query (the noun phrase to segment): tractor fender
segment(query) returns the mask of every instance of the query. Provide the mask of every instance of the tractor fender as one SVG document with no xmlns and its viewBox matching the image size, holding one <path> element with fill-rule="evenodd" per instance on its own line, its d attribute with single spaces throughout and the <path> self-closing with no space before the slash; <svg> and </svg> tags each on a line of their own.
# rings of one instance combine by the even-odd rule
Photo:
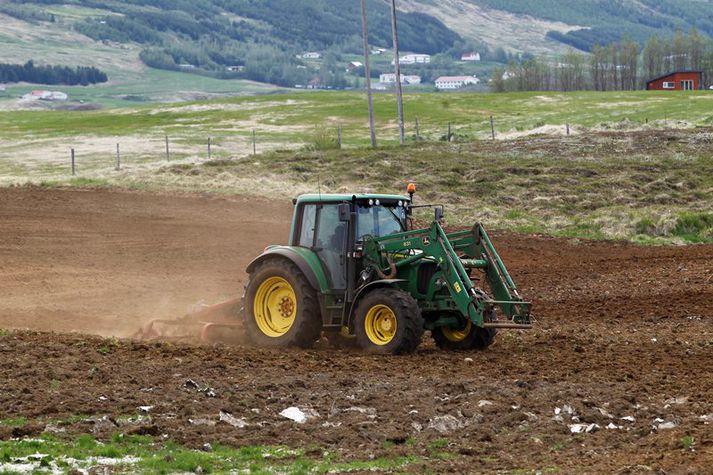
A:
<svg viewBox="0 0 713 475">
<path fill-rule="evenodd" d="M 275 246 L 265 250 L 262 254 L 257 257 L 247 266 L 246 271 L 251 274 L 256 265 L 270 258 L 279 257 L 289 260 L 298 267 L 307 279 L 312 288 L 324 294 L 328 289 L 328 281 L 317 255 L 312 251 L 308 249 L 285 246 Z"/>
<path fill-rule="evenodd" d="M 347 315 L 347 319 L 346 326 L 351 327 L 352 319 L 357 305 L 362 297 L 371 290 L 378 288 L 389 287 L 396 287 L 397 284 L 408 281 L 405 279 L 384 279 L 378 280 L 369 283 L 358 290 L 349 308 L 349 312 Z"/>
</svg>

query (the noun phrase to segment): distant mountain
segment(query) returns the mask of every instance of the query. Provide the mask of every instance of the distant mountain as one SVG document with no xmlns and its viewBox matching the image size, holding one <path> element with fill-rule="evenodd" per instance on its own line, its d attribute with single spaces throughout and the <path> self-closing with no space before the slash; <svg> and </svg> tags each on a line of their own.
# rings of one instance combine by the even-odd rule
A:
<svg viewBox="0 0 713 475">
<path fill-rule="evenodd" d="M 687 31 L 693 27 L 709 36 L 713 36 L 713 2 L 696 0 L 464 0 L 402 0 L 407 11 L 427 13 L 443 21 L 446 25 L 466 38 L 483 41 L 492 47 L 505 46 L 521 51 L 531 51 L 544 52 L 561 49 L 563 45 L 587 51 L 597 44 L 603 45 L 628 38 L 644 43 L 651 35 L 672 36 L 678 28 Z"/>
</svg>

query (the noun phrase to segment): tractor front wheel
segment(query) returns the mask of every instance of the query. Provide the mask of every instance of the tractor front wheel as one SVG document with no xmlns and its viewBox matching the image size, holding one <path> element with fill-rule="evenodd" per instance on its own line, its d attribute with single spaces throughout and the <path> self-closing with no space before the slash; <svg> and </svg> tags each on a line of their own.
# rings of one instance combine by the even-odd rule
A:
<svg viewBox="0 0 713 475">
<path fill-rule="evenodd" d="M 258 264 L 249 277 L 244 296 L 242 314 L 247 335 L 251 342 L 259 346 L 284 347 L 289 346 L 310 347 L 319 339 L 322 326 L 319 305 L 316 293 L 300 269 L 294 264 L 283 259 L 269 259 Z"/>
<path fill-rule="evenodd" d="M 493 328 L 481 328 L 476 326 L 469 321 L 467 321 L 462 328 L 438 327 L 432 330 L 432 336 L 437 346 L 442 349 L 459 351 L 476 350 L 481 350 L 491 346 L 498 331 Z M 487 320 L 488 322 L 494 320 L 495 316 L 493 311 Z"/>
<path fill-rule="evenodd" d="M 355 331 L 358 343 L 361 348 L 369 352 L 387 354 L 397 354 L 410 353 L 416 350 L 421 341 L 424 330 L 424 322 L 416 300 L 410 295 L 404 291 L 392 288 L 381 288 L 373 290 L 363 297 L 358 303 L 355 315 Z"/>
</svg>

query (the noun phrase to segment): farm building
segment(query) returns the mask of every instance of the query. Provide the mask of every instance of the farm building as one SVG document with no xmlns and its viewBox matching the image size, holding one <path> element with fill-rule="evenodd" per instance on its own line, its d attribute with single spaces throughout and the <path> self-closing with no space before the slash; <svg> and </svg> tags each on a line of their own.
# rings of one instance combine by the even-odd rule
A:
<svg viewBox="0 0 713 475">
<path fill-rule="evenodd" d="M 58 101 L 65 101 L 68 99 L 68 95 L 66 93 L 58 91 L 34 90 L 29 93 L 22 96 L 22 100 L 35 100 Z"/>
<path fill-rule="evenodd" d="M 298 55 L 297 56 L 298 59 L 319 59 L 322 57 L 321 53 L 317 52 L 306 52 Z"/>
<path fill-rule="evenodd" d="M 427 54 L 409 54 L 399 57 L 399 63 L 403 65 L 424 64 L 429 64 L 431 60 L 431 56 Z M 392 60 L 391 64 L 393 65 L 396 63 Z"/>
<path fill-rule="evenodd" d="M 351 72 L 359 68 L 363 67 L 363 63 L 358 61 L 352 61 L 347 65 L 346 72 Z"/>
<path fill-rule="evenodd" d="M 475 76 L 442 76 L 435 80 L 435 85 L 437 89 L 441 90 L 454 89 L 458 89 L 465 86 L 470 85 L 476 85 L 480 83 L 480 79 Z"/>
<path fill-rule="evenodd" d="M 421 77 L 417 75 L 407 75 L 401 74 L 400 80 L 402 84 L 413 85 L 421 83 Z M 396 73 L 385 73 L 380 75 L 380 83 L 387 84 L 396 84 Z"/>
<path fill-rule="evenodd" d="M 702 81 L 702 71 L 677 71 L 648 81 L 646 88 L 648 90 L 698 90 L 703 88 Z"/>
<path fill-rule="evenodd" d="M 461 57 L 461 61 L 467 61 L 474 62 L 481 61 L 481 57 L 480 53 L 476 52 L 470 52 L 463 54 Z"/>
</svg>

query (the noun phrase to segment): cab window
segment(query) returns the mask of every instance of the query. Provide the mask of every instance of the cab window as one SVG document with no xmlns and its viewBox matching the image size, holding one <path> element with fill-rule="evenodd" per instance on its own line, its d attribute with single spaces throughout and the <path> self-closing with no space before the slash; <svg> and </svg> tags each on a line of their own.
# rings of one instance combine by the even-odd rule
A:
<svg viewBox="0 0 713 475">
<path fill-rule="evenodd" d="M 303 206 L 299 236 L 298 245 L 304 247 L 310 248 L 313 247 L 315 233 L 316 219 L 316 205 L 311 204 Z"/>
<path fill-rule="evenodd" d="M 404 208 L 400 207 L 372 206 L 359 205 L 357 211 L 357 218 L 358 222 L 357 229 L 357 239 L 362 240 L 365 235 L 370 235 L 376 237 L 380 237 L 404 231 L 404 224 L 405 215 Z"/>
</svg>

